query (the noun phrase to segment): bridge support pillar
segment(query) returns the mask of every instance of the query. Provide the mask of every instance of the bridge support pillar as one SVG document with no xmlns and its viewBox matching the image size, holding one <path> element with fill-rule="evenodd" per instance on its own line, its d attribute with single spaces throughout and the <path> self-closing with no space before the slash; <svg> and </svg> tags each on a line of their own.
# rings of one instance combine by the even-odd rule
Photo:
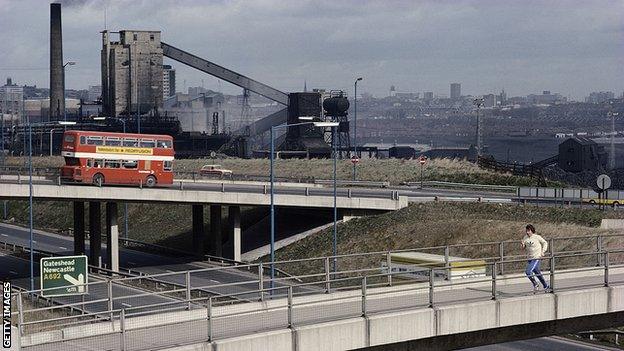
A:
<svg viewBox="0 0 624 351">
<path fill-rule="evenodd" d="M 204 245 L 205 237 L 203 205 L 192 205 L 192 240 L 196 255 L 200 257 L 204 255 Z"/>
<path fill-rule="evenodd" d="M 85 211 L 84 202 L 80 201 L 73 201 L 73 225 L 74 247 L 74 255 L 84 255 L 86 251 L 85 248 Z"/>
<path fill-rule="evenodd" d="M 101 206 L 100 202 L 89 202 L 89 230 L 90 234 L 89 245 L 90 253 L 89 260 L 89 264 L 95 266 L 100 267 L 102 266 L 101 251 Z"/>
<path fill-rule="evenodd" d="M 231 247 L 231 251 L 226 254 L 226 258 L 231 258 L 236 261 L 241 261 L 241 238 L 240 215 L 240 206 L 228 206 L 228 223 L 229 221 L 228 233 L 230 245 L 227 247 Z"/>
<path fill-rule="evenodd" d="M 117 272 L 119 271 L 119 243 L 118 214 L 118 206 L 116 202 L 106 202 L 106 222 L 107 244 L 107 268 L 112 271 Z"/>
<path fill-rule="evenodd" d="M 221 230 L 222 218 L 222 205 L 210 205 L 210 231 L 211 241 L 210 254 L 219 257 L 223 257 L 223 239 Z"/>
</svg>

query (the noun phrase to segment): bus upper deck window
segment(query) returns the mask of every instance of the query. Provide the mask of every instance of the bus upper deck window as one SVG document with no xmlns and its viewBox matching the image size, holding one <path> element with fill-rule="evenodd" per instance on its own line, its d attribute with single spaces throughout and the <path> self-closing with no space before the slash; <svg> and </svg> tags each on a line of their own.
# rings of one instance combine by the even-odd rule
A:
<svg viewBox="0 0 624 351">
<path fill-rule="evenodd" d="M 138 141 L 137 139 L 129 138 L 124 138 L 123 142 L 123 146 L 130 147 L 138 147 Z"/>
<path fill-rule="evenodd" d="M 86 136 L 80 136 L 80 143 L 81 145 L 85 145 L 86 143 Z"/>
<path fill-rule="evenodd" d="M 169 140 L 158 140 L 157 143 L 157 147 L 160 148 L 171 148 L 172 146 L 172 142 Z"/>
<path fill-rule="evenodd" d="M 150 140 L 142 139 L 140 142 L 140 147 L 149 148 L 153 148 L 157 145 L 156 144 L 154 140 Z"/>
<path fill-rule="evenodd" d="M 68 143 L 72 143 L 76 140 L 75 139 L 74 135 L 69 134 L 64 136 L 64 142 Z"/>
<path fill-rule="evenodd" d="M 102 137 L 93 136 L 89 136 L 87 139 L 87 144 L 90 145 L 103 145 L 104 143 Z"/>
<path fill-rule="evenodd" d="M 119 138 L 107 137 L 105 141 L 105 144 L 108 146 L 119 146 L 121 145 L 121 141 Z"/>
</svg>

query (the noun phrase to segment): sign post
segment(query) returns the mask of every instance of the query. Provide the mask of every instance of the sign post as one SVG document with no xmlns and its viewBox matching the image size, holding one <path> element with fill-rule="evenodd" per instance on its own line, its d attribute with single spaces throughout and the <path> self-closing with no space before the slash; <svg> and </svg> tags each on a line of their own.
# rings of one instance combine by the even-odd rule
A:
<svg viewBox="0 0 624 351">
<path fill-rule="evenodd" d="M 607 207 L 605 205 L 607 198 L 606 200 L 607 189 L 610 188 L 611 184 L 611 180 L 609 176 L 605 174 L 602 174 L 597 177 L 597 185 L 600 190 L 599 195 L 599 201 L 603 210 Z M 600 201 L 600 197 L 602 197 L 602 201 Z"/>
<path fill-rule="evenodd" d="M 40 276 L 41 295 L 45 297 L 59 296 L 78 295 L 87 293 L 88 273 L 87 256 L 82 255 L 80 256 L 71 256 L 49 257 L 42 258 L 40 262 Z"/>
<path fill-rule="evenodd" d="M 423 155 L 422 155 L 419 157 L 420 169 L 420 177 L 421 189 L 423 189 L 423 170 L 425 163 L 426 165 L 427 157 Z"/>
</svg>

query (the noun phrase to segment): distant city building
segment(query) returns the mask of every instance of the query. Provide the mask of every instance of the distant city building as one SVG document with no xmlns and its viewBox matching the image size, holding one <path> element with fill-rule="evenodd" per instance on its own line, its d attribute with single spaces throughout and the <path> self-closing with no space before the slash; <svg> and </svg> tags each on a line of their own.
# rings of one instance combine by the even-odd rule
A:
<svg viewBox="0 0 624 351">
<path fill-rule="evenodd" d="M 161 31 L 145 31 L 123 30 L 119 32 L 119 41 L 109 41 L 110 31 L 102 31 L 102 42 L 103 46 L 101 54 L 102 88 L 102 97 L 104 113 L 113 116 L 133 114 L 139 111 L 145 113 L 152 109 L 161 109 L 163 104 L 163 52 L 160 41 Z"/>
<path fill-rule="evenodd" d="M 497 97 L 498 105 L 499 103 L 502 107 L 503 106 L 507 105 L 507 95 L 505 91 L 504 92 L 504 88 L 499 95 Z"/>
<path fill-rule="evenodd" d="M 584 100 L 588 103 L 603 103 L 608 101 L 612 99 L 614 99 L 615 95 L 613 92 L 607 91 L 602 91 L 600 92 L 594 92 L 590 93 L 588 97 Z"/>
<path fill-rule="evenodd" d="M 556 93 L 552 93 L 549 91 L 543 91 L 542 95 L 538 95 L 532 94 L 527 96 L 527 102 L 530 104 L 543 104 L 548 105 L 567 101 L 561 94 Z"/>
<path fill-rule="evenodd" d="M 17 85 L 12 82 L 11 78 L 7 78 L 6 84 L 0 88 L 0 111 L 2 114 L 5 122 L 16 123 L 22 121 L 23 113 L 23 100 L 24 92 L 23 87 Z"/>
<path fill-rule="evenodd" d="M 176 89 L 176 71 L 169 65 L 163 65 L 163 98 L 165 99 L 171 96 L 175 95 Z"/>
<path fill-rule="evenodd" d="M 424 100 L 433 100 L 434 96 L 434 93 L 432 92 L 424 92 L 423 96 Z"/>
<path fill-rule="evenodd" d="M 101 99 L 102 97 L 102 86 L 100 85 L 97 85 L 93 86 L 89 86 L 88 93 L 88 101 L 91 102 L 97 101 Z"/>
<path fill-rule="evenodd" d="M 418 99 L 419 97 L 419 93 L 407 92 L 396 92 L 395 95 L 397 98 L 408 99 Z"/>
<path fill-rule="evenodd" d="M 189 87 L 187 93 L 192 97 L 196 97 L 200 95 L 200 94 L 204 94 L 208 92 L 209 92 L 209 90 L 203 87 Z"/>
<path fill-rule="evenodd" d="M 483 100 L 484 102 L 483 107 L 487 108 L 496 106 L 497 96 L 493 94 L 486 94 L 488 95 L 483 95 Z"/>
<path fill-rule="evenodd" d="M 390 97 L 392 97 L 396 96 L 396 89 L 394 85 L 393 84 L 390 88 Z"/>
<path fill-rule="evenodd" d="M 451 83 L 450 86 L 450 98 L 454 100 L 460 99 L 461 97 L 461 84 L 459 83 Z"/>
</svg>

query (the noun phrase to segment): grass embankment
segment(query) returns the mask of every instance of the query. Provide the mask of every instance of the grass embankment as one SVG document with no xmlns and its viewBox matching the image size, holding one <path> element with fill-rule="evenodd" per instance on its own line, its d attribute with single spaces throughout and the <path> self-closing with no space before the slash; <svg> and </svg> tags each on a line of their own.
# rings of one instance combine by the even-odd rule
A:
<svg viewBox="0 0 624 351">
<path fill-rule="evenodd" d="M 462 160 L 438 159 L 432 159 L 427 162 L 423 169 L 423 180 L 429 180 L 481 184 L 527 186 L 538 185 L 537 179 L 498 173 L 482 169 L 473 163 Z M 415 182 L 420 180 L 420 163 L 416 160 L 382 159 L 362 159 L 357 167 L 358 179 L 374 181 L 387 181 L 394 185 L 406 182 Z M 227 169 L 231 169 L 235 176 L 269 176 L 269 159 L 247 159 L 227 158 L 225 159 L 184 159 L 175 161 L 174 168 L 177 172 L 196 172 L 205 164 L 219 164 Z M 275 161 L 275 177 L 289 177 L 303 180 L 318 179 L 331 179 L 333 170 L 332 159 L 315 159 L 311 160 L 293 159 Z M 34 167 L 60 167 L 63 163 L 63 159 L 59 157 L 34 157 Z M 338 160 L 337 175 L 339 179 L 351 179 L 353 166 L 349 160 Z M 21 166 L 25 163 L 22 158 L 12 157 L 7 159 L 7 165 Z M 562 186 L 560 182 L 548 182 L 547 186 Z"/>
<path fill-rule="evenodd" d="M 342 254 L 395 250 L 468 243 L 509 240 L 520 240 L 524 232 L 524 226 L 528 223 L 533 223 L 540 234 L 547 238 L 553 238 L 605 234 L 614 232 L 597 228 L 602 218 L 607 217 L 624 218 L 624 213 L 610 211 L 606 212 L 590 209 L 571 209 L 514 205 L 443 203 L 432 203 L 428 204 L 415 204 L 401 210 L 374 216 L 358 218 L 339 225 L 337 253 Z M 329 228 L 277 251 L 276 255 L 278 260 L 284 260 L 328 256 L 332 251 L 332 230 Z M 382 256 L 378 255 L 359 259 L 340 259 L 340 270 L 361 268 L 379 267 Z M 450 251 L 452 256 L 477 257 L 496 256 L 499 248 L 491 246 L 479 252 L 471 251 L 476 249 L 459 249 Z M 283 266 L 290 274 L 306 274 L 319 269 L 317 264 Z M 595 242 L 581 240 L 576 243 L 558 243 L 557 251 L 595 247 Z M 513 245 L 505 254 L 521 254 L 518 246 Z M 623 243 L 621 240 L 608 242 L 621 248 Z M 265 256 L 262 261 L 269 260 Z"/>
</svg>

